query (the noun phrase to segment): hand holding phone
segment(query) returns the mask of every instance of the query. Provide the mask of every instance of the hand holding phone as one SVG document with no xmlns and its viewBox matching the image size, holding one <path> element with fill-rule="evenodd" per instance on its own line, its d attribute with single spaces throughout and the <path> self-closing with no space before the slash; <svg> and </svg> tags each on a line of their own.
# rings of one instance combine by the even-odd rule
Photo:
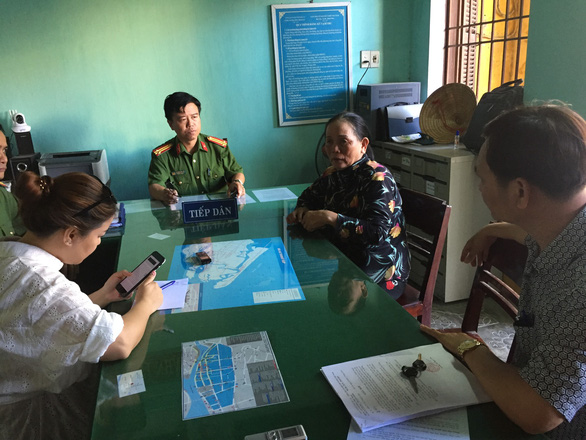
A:
<svg viewBox="0 0 586 440">
<path fill-rule="evenodd" d="M 120 283 L 115 287 L 122 297 L 126 297 L 138 287 L 150 273 L 158 268 L 165 262 L 165 258 L 158 252 L 154 251 L 141 263 L 132 271 L 131 275 L 120 282 Z"/>
</svg>

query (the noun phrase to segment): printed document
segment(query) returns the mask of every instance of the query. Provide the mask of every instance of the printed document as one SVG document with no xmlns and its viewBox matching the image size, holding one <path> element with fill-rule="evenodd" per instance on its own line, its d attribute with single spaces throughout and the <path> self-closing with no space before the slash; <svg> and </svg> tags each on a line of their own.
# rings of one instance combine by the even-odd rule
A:
<svg viewBox="0 0 586 440">
<path fill-rule="evenodd" d="M 468 420 L 466 407 L 444 412 L 437 414 L 410 420 L 397 424 L 389 425 L 363 433 L 361 433 L 355 428 L 353 422 L 350 426 L 347 440 L 382 440 L 386 439 L 399 440 L 470 440 Z"/>
<path fill-rule="evenodd" d="M 472 373 L 440 344 L 436 343 L 396 352 L 323 367 L 321 371 L 343 402 L 361 432 L 419 417 L 469 405 L 487 402 L 491 400 Z M 420 355 L 426 365 L 426 369 L 415 378 L 417 393 L 411 381 L 401 374 L 402 366 L 411 366 Z"/>
</svg>

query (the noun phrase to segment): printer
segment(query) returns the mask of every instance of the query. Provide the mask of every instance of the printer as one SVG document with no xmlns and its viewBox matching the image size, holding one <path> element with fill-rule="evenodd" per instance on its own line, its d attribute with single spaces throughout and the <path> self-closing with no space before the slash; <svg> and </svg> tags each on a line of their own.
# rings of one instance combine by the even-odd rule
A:
<svg viewBox="0 0 586 440">
<path fill-rule="evenodd" d="M 108 185 L 110 182 L 109 170 L 106 152 L 103 148 L 102 150 L 76 151 L 72 152 L 46 153 L 42 154 L 38 162 L 39 173 L 41 176 L 46 175 L 52 177 L 56 177 L 62 174 L 70 172 L 84 172 L 88 174 L 96 176 L 103 184 Z"/>
<path fill-rule="evenodd" d="M 384 107 L 384 109 L 381 113 L 384 124 L 382 124 L 385 129 L 385 140 L 390 140 L 391 138 L 410 135 L 419 134 L 420 130 L 419 119 L 420 114 L 423 104 L 412 104 L 410 105 L 397 105 Z"/>
</svg>

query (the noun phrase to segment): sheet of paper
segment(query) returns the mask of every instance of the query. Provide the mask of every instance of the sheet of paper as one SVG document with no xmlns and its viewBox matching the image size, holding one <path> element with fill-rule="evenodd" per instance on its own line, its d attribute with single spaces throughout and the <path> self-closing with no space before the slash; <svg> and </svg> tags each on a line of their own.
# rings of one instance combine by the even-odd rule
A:
<svg viewBox="0 0 586 440">
<path fill-rule="evenodd" d="M 294 193 L 287 188 L 281 187 L 282 188 L 277 188 L 257 190 L 253 190 L 254 194 L 260 202 L 268 202 L 282 200 L 296 199 L 297 197 Z"/>
<path fill-rule="evenodd" d="M 256 203 L 256 199 L 255 201 L 250 195 L 246 194 L 245 195 L 237 198 L 237 204 L 239 205 Z M 222 199 L 226 198 L 226 194 L 220 193 L 218 194 L 209 194 L 208 196 L 210 200 L 213 200 Z"/>
<path fill-rule="evenodd" d="M 169 238 L 170 238 L 170 236 L 165 234 L 157 233 L 155 233 L 148 236 L 148 238 L 150 238 L 158 240 L 163 240 Z"/>
<path fill-rule="evenodd" d="M 118 393 L 120 398 L 127 396 L 139 393 L 146 391 L 142 370 L 138 370 L 118 375 L 117 377 L 118 387 Z"/>
<path fill-rule="evenodd" d="M 161 202 L 155 202 L 158 204 L 153 205 L 154 201 L 142 199 L 139 200 L 123 201 L 126 214 L 130 214 L 134 213 L 151 211 L 153 209 L 161 209 L 165 207 Z"/>
<path fill-rule="evenodd" d="M 472 373 L 440 344 L 438 343 L 324 367 L 320 369 L 343 402 L 359 428 L 362 432 L 411 419 L 469 405 L 486 402 L 491 400 Z M 400 374 L 402 366 L 411 366 L 420 353 L 428 368 L 416 378 L 418 393 L 415 392 L 410 381 Z"/>
<path fill-rule="evenodd" d="M 173 211 L 182 209 L 182 203 L 185 202 L 200 201 L 204 201 L 209 200 L 207 195 L 206 194 L 203 194 L 199 195 L 194 195 L 179 197 L 178 202 L 174 204 L 169 205 L 169 208 Z"/>
<path fill-rule="evenodd" d="M 409 420 L 398 424 L 390 425 L 375 429 L 364 433 L 359 433 L 355 428 L 351 423 L 348 435 L 347 440 L 381 440 L 385 439 L 402 440 L 470 440 L 467 412 L 466 408 L 461 408 L 449 411 L 434 415 Z"/>
<path fill-rule="evenodd" d="M 170 282 L 174 284 L 164 288 L 162 292 L 164 297 L 162 305 L 157 310 L 163 310 L 179 308 L 184 308 L 188 285 L 188 281 L 187 277 L 182 279 L 162 281 L 156 281 L 159 286 L 163 288 L 164 285 Z"/>
<path fill-rule="evenodd" d="M 283 289 L 266 291 L 258 292 L 253 292 L 253 300 L 255 304 L 274 302 L 289 301 L 298 300 L 302 299 L 298 288 L 294 288 L 292 289 Z"/>
<path fill-rule="evenodd" d="M 150 208 L 153 210 L 166 208 L 166 205 L 165 205 L 161 202 L 157 200 L 150 200 Z"/>
</svg>

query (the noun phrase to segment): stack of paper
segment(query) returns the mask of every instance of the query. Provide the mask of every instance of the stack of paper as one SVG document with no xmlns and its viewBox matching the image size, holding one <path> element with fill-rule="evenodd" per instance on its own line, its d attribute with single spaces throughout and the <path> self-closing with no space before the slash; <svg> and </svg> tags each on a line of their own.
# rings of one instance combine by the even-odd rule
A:
<svg viewBox="0 0 586 440">
<path fill-rule="evenodd" d="M 455 408 L 486 402 L 491 400 L 472 373 L 440 344 L 436 343 L 388 354 L 323 367 L 321 371 L 342 400 L 359 429 L 363 432 L 387 425 L 394 424 L 413 418 L 440 412 Z M 411 366 L 420 354 L 427 367 L 416 379 L 417 393 L 410 381 L 401 374 L 401 366 Z"/>
</svg>

